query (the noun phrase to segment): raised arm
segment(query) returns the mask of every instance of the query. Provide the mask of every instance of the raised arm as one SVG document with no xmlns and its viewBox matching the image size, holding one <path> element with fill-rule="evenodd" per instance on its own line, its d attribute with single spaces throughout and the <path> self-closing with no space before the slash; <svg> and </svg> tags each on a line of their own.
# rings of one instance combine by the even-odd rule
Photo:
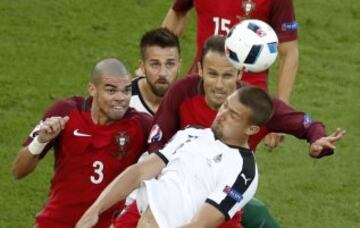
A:
<svg viewBox="0 0 360 228">
<path fill-rule="evenodd" d="M 121 200 L 125 199 L 127 195 L 131 193 L 135 189 L 139 187 L 142 181 L 153 178 L 159 175 L 161 171 L 165 166 L 164 162 L 159 156 L 155 154 L 151 154 L 146 158 L 142 161 L 129 167 L 110 183 L 103 191 L 98 198 L 88 210 L 84 214 L 79 221 L 76 226 L 76 228 L 82 228 L 91 227 L 95 225 L 98 221 L 98 217 L 101 213 L 105 211 L 113 205 Z"/>
<path fill-rule="evenodd" d="M 21 148 L 14 162 L 12 170 L 13 175 L 16 179 L 20 179 L 26 176 L 32 172 L 36 167 L 40 159 L 40 155 L 50 141 L 57 137 L 64 128 L 66 123 L 69 119 L 69 117 L 52 117 L 45 120 L 41 125 L 39 130 L 39 134 L 35 137 L 29 145 Z"/>
<path fill-rule="evenodd" d="M 189 1 L 175 1 L 173 5 L 172 4 L 170 8 L 162 23 L 162 27 L 166 27 L 167 28 L 178 36 L 181 35 L 185 28 L 191 7 L 192 2 L 191 4 Z"/>
<path fill-rule="evenodd" d="M 295 83 L 299 63 L 299 59 L 298 40 L 284 42 L 279 44 L 280 66 L 278 78 L 278 98 L 285 102 L 289 104 L 292 91 Z"/>
</svg>

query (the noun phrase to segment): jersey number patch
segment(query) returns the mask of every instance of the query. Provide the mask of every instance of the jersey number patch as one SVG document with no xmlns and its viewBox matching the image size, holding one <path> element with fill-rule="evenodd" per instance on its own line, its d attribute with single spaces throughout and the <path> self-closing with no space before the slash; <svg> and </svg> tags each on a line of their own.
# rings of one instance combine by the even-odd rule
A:
<svg viewBox="0 0 360 228">
<path fill-rule="evenodd" d="M 90 179 L 93 184 L 99 184 L 103 181 L 104 177 L 104 173 L 103 172 L 104 166 L 103 162 L 99 161 L 94 161 L 92 165 L 92 166 L 94 169 L 94 175 L 90 176 Z"/>
<path fill-rule="evenodd" d="M 230 20 L 218 17 L 213 17 L 213 21 L 215 24 L 214 36 L 215 35 L 220 35 L 218 34 L 226 35 L 228 34 L 230 30 L 230 26 L 231 22 Z"/>
</svg>

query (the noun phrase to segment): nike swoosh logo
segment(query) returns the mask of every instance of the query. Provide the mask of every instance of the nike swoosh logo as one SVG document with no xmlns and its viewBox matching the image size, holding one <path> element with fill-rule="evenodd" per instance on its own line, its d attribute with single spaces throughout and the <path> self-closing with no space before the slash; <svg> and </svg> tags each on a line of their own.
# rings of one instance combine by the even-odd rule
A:
<svg viewBox="0 0 360 228">
<path fill-rule="evenodd" d="M 73 133 L 75 136 L 82 137 L 91 137 L 91 135 L 79 132 L 79 129 L 75 129 Z"/>
</svg>

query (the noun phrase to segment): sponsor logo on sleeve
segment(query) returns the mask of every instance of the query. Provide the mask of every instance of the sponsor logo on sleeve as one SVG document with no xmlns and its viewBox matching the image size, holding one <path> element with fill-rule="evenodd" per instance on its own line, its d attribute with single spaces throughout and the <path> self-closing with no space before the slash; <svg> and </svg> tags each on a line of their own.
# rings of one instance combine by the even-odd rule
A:
<svg viewBox="0 0 360 228">
<path fill-rule="evenodd" d="M 243 198 L 242 194 L 236 190 L 227 185 L 227 187 L 226 185 L 223 191 L 225 193 L 231 198 L 237 202 L 240 202 Z"/>
<path fill-rule="evenodd" d="M 150 132 L 148 140 L 148 143 L 151 143 L 159 141 L 163 138 L 162 137 L 163 134 L 159 126 L 157 124 L 153 126 Z"/>
<path fill-rule="evenodd" d="M 306 114 L 305 116 L 304 114 L 303 125 L 305 128 L 311 127 L 310 126 L 313 122 L 313 121 L 310 115 Z"/>
<path fill-rule="evenodd" d="M 297 21 L 293 21 L 291 22 L 287 22 L 282 24 L 281 29 L 282 27 L 282 31 L 287 32 L 291 32 L 297 30 L 298 26 L 298 25 Z"/>
</svg>

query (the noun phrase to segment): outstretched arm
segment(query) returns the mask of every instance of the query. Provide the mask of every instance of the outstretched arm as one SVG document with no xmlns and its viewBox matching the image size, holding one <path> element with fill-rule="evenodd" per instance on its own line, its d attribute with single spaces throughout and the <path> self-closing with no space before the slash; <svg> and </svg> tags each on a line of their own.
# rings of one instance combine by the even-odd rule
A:
<svg viewBox="0 0 360 228">
<path fill-rule="evenodd" d="M 345 134 L 345 130 L 341 130 L 340 128 L 337 128 L 335 132 L 334 132 L 330 135 L 326 137 L 323 137 L 310 144 L 309 154 L 310 156 L 316 158 L 320 158 L 329 154 L 326 154 L 326 149 L 330 149 L 332 153 L 332 151 L 336 149 L 335 143 L 343 138 Z"/>
<path fill-rule="evenodd" d="M 66 116 L 64 117 L 55 117 L 47 118 L 40 127 L 39 133 L 28 146 L 21 148 L 14 162 L 12 170 L 13 175 L 16 179 L 20 179 L 26 176 L 32 172 L 36 167 L 39 161 L 40 155 L 48 143 L 60 134 L 60 132 L 64 129 L 65 125 L 70 118 Z"/>
<path fill-rule="evenodd" d="M 129 167 L 110 183 L 102 192 L 98 198 L 88 210 L 84 214 L 78 222 L 75 228 L 82 228 L 91 227 L 95 225 L 98 220 L 98 216 L 113 205 L 121 200 L 125 199 L 127 195 L 131 193 L 134 189 L 138 188 L 143 180 L 151 179 L 159 175 L 161 171 L 165 166 L 164 162 L 159 156 L 155 154 L 151 154 L 141 162 L 133 165 Z"/>
</svg>

